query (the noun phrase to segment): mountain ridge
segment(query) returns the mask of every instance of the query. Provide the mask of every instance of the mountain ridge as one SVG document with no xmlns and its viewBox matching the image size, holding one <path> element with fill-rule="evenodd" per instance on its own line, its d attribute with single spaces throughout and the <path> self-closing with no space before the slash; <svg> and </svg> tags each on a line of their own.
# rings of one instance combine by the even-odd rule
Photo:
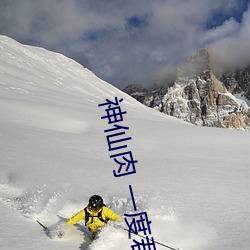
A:
<svg viewBox="0 0 250 250">
<path fill-rule="evenodd" d="M 248 130 L 250 126 L 250 110 L 247 103 L 250 96 L 250 66 L 245 69 L 237 69 L 229 71 L 218 72 L 213 67 L 208 49 L 202 49 L 185 60 L 176 70 L 176 77 L 171 85 L 168 84 L 159 86 L 155 86 L 149 90 L 142 89 L 141 85 L 131 85 L 126 87 L 123 91 L 129 94 L 145 105 L 168 115 L 176 117 L 193 124 L 212 127 L 216 127 L 240 129 Z"/>
</svg>

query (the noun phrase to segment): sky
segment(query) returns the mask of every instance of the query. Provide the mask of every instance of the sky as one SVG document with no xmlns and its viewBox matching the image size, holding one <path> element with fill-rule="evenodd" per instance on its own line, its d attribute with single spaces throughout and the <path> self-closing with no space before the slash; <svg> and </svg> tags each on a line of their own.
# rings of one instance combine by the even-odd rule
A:
<svg viewBox="0 0 250 250">
<path fill-rule="evenodd" d="M 38 46 L 61 53 L 77 61 L 103 79 L 121 89 L 132 83 L 140 83 L 149 88 L 154 83 L 164 82 L 173 69 L 185 58 L 202 48 L 210 48 L 217 61 L 227 65 L 236 64 L 247 65 L 250 61 L 249 51 L 250 47 L 250 17 L 249 0 L 170 0 L 104 0 L 46 0 L 42 1 L 22 0 L 0 0 L 0 34 L 9 36 L 22 43 Z"/>
</svg>

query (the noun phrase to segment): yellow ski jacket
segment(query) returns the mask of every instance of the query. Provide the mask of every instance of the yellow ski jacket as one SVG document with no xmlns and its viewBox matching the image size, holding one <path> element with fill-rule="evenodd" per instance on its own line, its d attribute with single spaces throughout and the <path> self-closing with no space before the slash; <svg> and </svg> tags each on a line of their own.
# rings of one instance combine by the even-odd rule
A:
<svg viewBox="0 0 250 250">
<path fill-rule="evenodd" d="M 105 206 L 104 206 L 97 212 L 95 212 L 91 211 L 87 206 L 86 208 L 89 215 L 88 221 L 86 221 L 86 224 L 91 232 L 94 233 L 96 232 L 106 224 L 105 221 L 111 220 L 120 222 L 122 219 L 121 217 L 109 208 Z M 85 220 L 85 210 L 83 209 L 69 219 L 67 222 L 67 224 L 69 224 L 73 225 L 80 221 L 81 220 Z M 102 219 L 105 220 L 103 221 L 101 221 L 98 217 L 98 213 L 99 215 L 100 211 L 102 211 L 101 214 Z"/>
</svg>

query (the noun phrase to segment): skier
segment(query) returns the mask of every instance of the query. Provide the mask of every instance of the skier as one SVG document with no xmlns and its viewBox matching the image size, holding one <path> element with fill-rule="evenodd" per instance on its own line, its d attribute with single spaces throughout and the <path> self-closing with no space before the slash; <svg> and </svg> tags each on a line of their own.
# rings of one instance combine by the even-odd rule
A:
<svg viewBox="0 0 250 250">
<path fill-rule="evenodd" d="M 92 233 L 93 240 L 96 237 L 102 227 L 104 227 L 106 223 L 110 220 L 120 222 L 122 221 L 122 218 L 108 207 L 106 207 L 101 196 L 97 195 L 94 195 L 89 198 L 89 203 L 86 207 L 70 218 L 67 222 L 67 224 L 71 225 L 75 224 L 81 220 L 85 220 L 85 224 L 89 229 Z"/>
</svg>

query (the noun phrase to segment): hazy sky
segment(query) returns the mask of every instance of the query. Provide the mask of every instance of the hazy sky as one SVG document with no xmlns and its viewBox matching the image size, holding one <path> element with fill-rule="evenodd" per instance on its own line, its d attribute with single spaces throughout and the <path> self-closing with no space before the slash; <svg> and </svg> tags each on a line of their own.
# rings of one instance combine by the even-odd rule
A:
<svg viewBox="0 0 250 250">
<path fill-rule="evenodd" d="M 0 34 L 9 36 L 22 43 L 39 46 L 65 54 L 79 62 L 103 79 L 120 88 L 132 83 L 141 83 L 148 86 L 154 82 L 163 79 L 171 68 L 177 65 L 180 61 L 199 49 L 210 46 L 221 61 L 225 63 L 250 63 L 250 8 L 248 8 L 250 0 L 0 0 Z"/>
</svg>

